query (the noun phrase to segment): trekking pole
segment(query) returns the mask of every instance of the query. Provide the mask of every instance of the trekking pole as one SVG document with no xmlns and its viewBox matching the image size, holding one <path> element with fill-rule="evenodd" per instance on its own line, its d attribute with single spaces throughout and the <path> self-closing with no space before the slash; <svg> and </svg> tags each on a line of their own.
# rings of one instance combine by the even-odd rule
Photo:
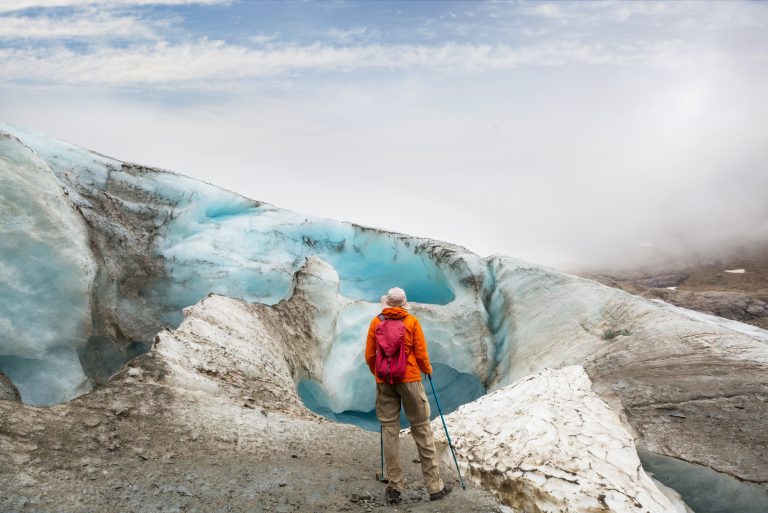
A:
<svg viewBox="0 0 768 513">
<path fill-rule="evenodd" d="M 433 393 L 435 400 L 442 422 L 448 442 L 450 450 L 454 460 L 457 470 L 462 488 L 464 490 L 466 490 L 464 482 L 460 472 L 457 460 L 451 440 L 447 427 L 439 402 L 433 382 L 430 374 L 427 374 Z"/>
<path fill-rule="evenodd" d="M 387 483 L 388 481 L 384 476 L 384 468 L 383 445 L 383 428 L 384 427 L 380 426 L 380 454 L 381 468 L 381 472 L 379 478 L 379 482 L 383 483 Z"/>
</svg>

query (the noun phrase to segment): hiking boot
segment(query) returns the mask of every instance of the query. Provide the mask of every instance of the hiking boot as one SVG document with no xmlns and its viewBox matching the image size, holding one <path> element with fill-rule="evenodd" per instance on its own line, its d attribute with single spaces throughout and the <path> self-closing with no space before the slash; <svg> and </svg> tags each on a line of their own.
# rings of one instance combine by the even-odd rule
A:
<svg viewBox="0 0 768 513">
<path fill-rule="evenodd" d="M 385 493 L 387 501 L 391 504 L 395 504 L 400 502 L 401 498 L 401 492 L 393 488 L 388 487 Z"/>
<path fill-rule="evenodd" d="M 450 494 L 452 490 L 451 484 L 445 483 L 443 489 L 437 492 L 430 494 L 430 501 L 434 501 L 443 499 L 445 497 Z"/>
</svg>

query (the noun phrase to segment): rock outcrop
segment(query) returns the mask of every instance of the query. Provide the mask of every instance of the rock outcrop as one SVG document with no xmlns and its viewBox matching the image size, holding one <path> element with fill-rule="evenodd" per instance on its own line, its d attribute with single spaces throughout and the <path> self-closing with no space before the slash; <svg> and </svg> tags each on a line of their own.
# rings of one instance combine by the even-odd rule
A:
<svg viewBox="0 0 768 513">
<path fill-rule="evenodd" d="M 0 400 L 15 401 L 21 401 L 21 397 L 13 382 L 9 379 L 0 370 Z"/>
<path fill-rule="evenodd" d="M 680 307 L 747 323 L 766 329 L 768 324 L 768 244 L 764 242 L 753 242 L 748 244 L 712 249 L 707 256 L 691 257 L 678 261 L 668 260 L 636 269 L 620 269 L 584 272 L 579 275 L 644 297 L 662 300 Z"/>
<path fill-rule="evenodd" d="M 745 322 L 764 327 L 768 326 L 768 312 L 768 302 L 757 298 L 747 293 L 727 291 L 694 291 L 659 289 L 649 289 L 642 294 L 651 298 L 658 298 L 674 305 L 729 319 Z"/>
</svg>

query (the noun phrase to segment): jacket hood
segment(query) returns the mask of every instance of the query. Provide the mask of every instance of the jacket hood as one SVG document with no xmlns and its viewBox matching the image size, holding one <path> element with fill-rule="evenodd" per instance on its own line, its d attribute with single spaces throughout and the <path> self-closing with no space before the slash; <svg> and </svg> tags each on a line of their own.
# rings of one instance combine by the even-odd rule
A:
<svg viewBox="0 0 768 513">
<path fill-rule="evenodd" d="M 389 307 L 383 309 L 381 313 L 385 318 L 390 319 L 402 319 L 409 315 L 409 312 L 405 309 L 397 307 Z"/>
</svg>

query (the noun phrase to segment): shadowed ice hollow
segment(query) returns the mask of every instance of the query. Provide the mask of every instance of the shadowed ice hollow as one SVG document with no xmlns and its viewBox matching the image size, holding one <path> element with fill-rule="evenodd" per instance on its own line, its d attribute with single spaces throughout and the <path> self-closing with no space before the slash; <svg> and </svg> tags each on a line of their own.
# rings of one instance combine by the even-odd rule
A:
<svg viewBox="0 0 768 513">
<path fill-rule="evenodd" d="M 358 425 L 368 430 L 379 431 L 379 424 L 375 411 L 375 386 L 372 375 L 368 387 L 359 388 L 359 392 L 365 396 L 368 408 L 361 410 L 347 410 L 336 413 L 331 407 L 331 401 L 321 384 L 312 380 L 301 380 L 298 385 L 298 392 L 305 405 L 314 412 L 335 421 Z M 432 378 L 440 405 L 444 414 L 452 412 L 462 405 L 472 401 L 485 394 L 486 390 L 481 381 L 474 375 L 457 371 L 451 367 L 437 362 L 432 362 L 433 372 Z M 437 417 L 439 413 L 432 389 L 426 376 L 422 376 L 424 386 L 430 406 L 431 418 Z M 409 425 L 404 412 L 401 408 L 400 422 L 403 429 Z"/>
</svg>

